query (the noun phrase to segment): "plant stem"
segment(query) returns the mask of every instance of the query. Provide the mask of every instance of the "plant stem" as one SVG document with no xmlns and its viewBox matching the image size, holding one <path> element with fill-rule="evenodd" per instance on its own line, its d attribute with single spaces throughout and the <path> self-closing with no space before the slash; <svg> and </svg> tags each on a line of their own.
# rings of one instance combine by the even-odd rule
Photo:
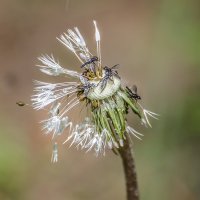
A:
<svg viewBox="0 0 200 200">
<path fill-rule="evenodd" d="M 124 146 L 122 147 L 118 150 L 122 160 L 123 164 L 124 172 L 125 174 L 126 184 L 127 200 L 139 200 L 139 194 L 137 181 L 136 170 L 135 164 L 133 156 L 132 147 L 130 143 L 130 140 L 127 135 L 126 140 L 124 140 Z"/>
</svg>

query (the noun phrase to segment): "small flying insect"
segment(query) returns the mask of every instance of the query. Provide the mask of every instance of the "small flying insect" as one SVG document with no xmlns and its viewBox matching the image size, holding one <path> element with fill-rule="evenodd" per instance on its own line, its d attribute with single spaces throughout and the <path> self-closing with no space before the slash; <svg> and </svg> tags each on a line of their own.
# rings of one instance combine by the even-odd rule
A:
<svg viewBox="0 0 200 200">
<path fill-rule="evenodd" d="M 86 78 L 82 77 L 80 77 L 81 81 L 82 84 L 78 86 L 78 89 L 81 91 L 83 91 L 84 95 L 87 96 L 90 90 L 95 87 L 95 84 L 94 83 L 90 83 Z"/>
<path fill-rule="evenodd" d="M 86 65 L 90 65 L 91 64 L 95 65 L 95 61 L 96 63 L 98 61 L 98 57 L 96 56 L 94 56 L 91 58 L 86 62 L 82 65 L 81 64 L 81 68 L 85 67 Z"/>
<path fill-rule="evenodd" d="M 16 102 L 17 105 L 21 107 L 26 106 L 24 105 L 28 105 L 22 101 L 17 101 L 19 102 Z"/>
<path fill-rule="evenodd" d="M 126 89 L 129 95 L 132 99 L 136 100 L 136 101 L 141 99 L 141 98 L 137 93 L 137 86 L 135 85 L 133 85 L 132 90 L 128 87 L 126 85 Z"/>
<path fill-rule="evenodd" d="M 113 80 L 113 76 L 115 76 L 120 79 L 120 75 L 119 77 L 117 70 L 116 72 L 116 68 L 118 67 L 118 64 L 114 65 L 114 66 L 110 68 L 106 66 L 104 68 L 105 72 L 105 76 L 104 77 L 101 81 L 100 84 L 101 82 L 101 90 L 103 91 L 105 88 L 107 84 L 108 80 L 114 81 Z"/>
</svg>

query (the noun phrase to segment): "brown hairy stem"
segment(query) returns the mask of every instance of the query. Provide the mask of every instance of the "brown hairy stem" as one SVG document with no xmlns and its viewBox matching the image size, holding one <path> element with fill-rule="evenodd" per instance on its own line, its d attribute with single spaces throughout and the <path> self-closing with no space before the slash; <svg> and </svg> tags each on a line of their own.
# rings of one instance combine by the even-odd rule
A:
<svg viewBox="0 0 200 200">
<path fill-rule="evenodd" d="M 137 181 L 136 170 L 135 164 L 133 156 L 132 147 L 130 143 L 130 140 L 127 135 L 126 140 L 124 140 L 124 146 L 122 147 L 118 150 L 122 160 L 123 164 L 124 172 L 125 174 L 126 184 L 127 200 L 139 200 L 139 194 Z"/>
</svg>

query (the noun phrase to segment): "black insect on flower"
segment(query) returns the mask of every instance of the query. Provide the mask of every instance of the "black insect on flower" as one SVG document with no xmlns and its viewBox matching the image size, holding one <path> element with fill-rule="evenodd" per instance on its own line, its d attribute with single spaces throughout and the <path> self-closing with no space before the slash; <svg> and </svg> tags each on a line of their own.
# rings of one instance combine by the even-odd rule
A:
<svg viewBox="0 0 200 200">
<path fill-rule="evenodd" d="M 101 81 L 100 82 L 101 87 L 102 91 L 104 90 L 106 86 L 108 81 L 111 80 L 109 81 L 113 81 L 113 78 L 114 76 L 118 78 L 119 80 L 120 78 L 120 76 L 119 76 L 117 71 L 114 69 L 119 65 L 117 64 L 110 68 L 106 66 L 102 69 L 104 69 L 104 75 Z"/>
<path fill-rule="evenodd" d="M 82 68 L 86 66 L 91 64 L 95 65 L 95 62 L 98 61 L 98 57 L 96 56 L 94 56 L 91 58 L 86 62 L 82 65 L 81 64 L 81 68 Z"/>
<path fill-rule="evenodd" d="M 126 87 L 127 92 L 131 98 L 137 100 L 135 101 L 140 100 L 141 100 L 141 98 L 137 93 L 137 86 L 135 85 L 133 85 L 132 90 L 127 86 Z"/>
</svg>

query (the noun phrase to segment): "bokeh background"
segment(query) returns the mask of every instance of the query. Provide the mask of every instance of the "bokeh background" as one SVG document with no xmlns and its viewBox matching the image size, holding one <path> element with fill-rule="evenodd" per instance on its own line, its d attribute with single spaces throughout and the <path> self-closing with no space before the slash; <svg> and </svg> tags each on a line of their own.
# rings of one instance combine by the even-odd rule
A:
<svg viewBox="0 0 200 200">
<path fill-rule="evenodd" d="M 153 128 L 143 128 L 136 122 L 134 117 L 130 115 L 129 121 L 136 129 L 145 134 L 142 142 L 134 138 L 134 146 L 141 200 L 200 200 L 200 161 L 199 157 L 200 149 L 200 28 L 200 2 L 196 0 L 103 0 L 56 0 L 0 0 L 0 6 L 0 200 L 7 200 L 67 200 L 106 200 L 111 199 L 120 200 L 125 199 L 125 188 L 123 171 L 120 158 L 109 152 L 104 156 L 96 157 L 91 153 L 82 152 L 63 144 L 59 146 L 59 162 L 55 164 L 50 163 L 52 146 L 51 138 L 42 134 L 39 121 L 45 118 L 45 112 L 36 112 L 30 106 L 18 107 L 15 101 L 22 100 L 30 104 L 30 98 L 33 88 L 32 80 L 52 81 L 52 77 L 40 73 L 35 65 L 38 64 L 37 57 L 44 53 L 54 53 L 55 57 L 60 59 L 63 65 L 78 71 L 80 65 L 71 53 L 56 41 L 56 37 L 69 28 L 78 26 L 88 43 L 89 48 L 94 52 L 94 31 L 92 20 L 97 20 L 102 37 L 102 54 L 104 64 L 110 66 L 120 63 L 120 73 L 128 85 L 136 84 L 142 98 L 142 102 L 148 109 L 161 114 L 159 121 L 152 121 Z"/>
</svg>

